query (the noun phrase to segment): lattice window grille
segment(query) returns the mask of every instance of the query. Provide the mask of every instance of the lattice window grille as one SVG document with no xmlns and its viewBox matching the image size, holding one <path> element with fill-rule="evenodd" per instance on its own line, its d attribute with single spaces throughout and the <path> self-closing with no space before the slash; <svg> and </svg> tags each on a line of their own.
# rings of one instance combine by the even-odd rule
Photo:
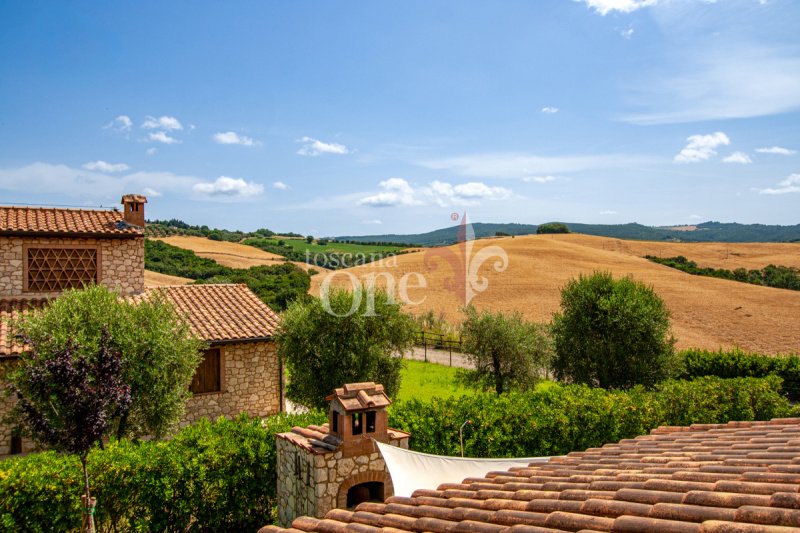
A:
<svg viewBox="0 0 800 533">
<path fill-rule="evenodd" d="M 97 281 L 97 250 L 93 248 L 28 248 L 28 254 L 27 291 L 38 292 L 56 292 L 71 288 L 80 288 L 85 284 Z"/>
</svg>

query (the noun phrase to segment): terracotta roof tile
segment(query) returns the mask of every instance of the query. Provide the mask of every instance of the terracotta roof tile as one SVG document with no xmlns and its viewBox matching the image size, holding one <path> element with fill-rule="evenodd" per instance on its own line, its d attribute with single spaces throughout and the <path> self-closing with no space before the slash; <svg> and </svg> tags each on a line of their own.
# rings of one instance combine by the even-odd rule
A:
<svg viewBox="0 0 800 533">
<path fill-rule="evenodd" d="M 800 531 L 800 419 L 782 419 L 765 422 L 699 424 L 685 428 L 658 428 L 649 435 L 577 453 L 543 463 L 442 485 L 436 490 L 418 490 L 409 498 L 390 498 L 383 504 L 361 504 L 355 513 L 331 511 L 324 520 L 301 518 L 292 525 L 302 531 L 336 531 L 353 526 L 412 531 L 521 531 L 542 532 L 585 531 L 692 533 L 776 533 Z"/>
<path fill-rule="evenodd" d="M 0 235 L 67 235 L 84 234 L 88 236 L 137 237 L 143 236 L 143 228 L 125 223 L 122 212 L 115 210 L 97 210 L 58 208 L 15 206 L 0 206 Z"/>
<path fill-rule="evenodd" d="M 336 400 L 343 407 L 346 412 L 363 410 L 369 408 L 384 408 L 391 404 L 391 401 L 386 394 L 382 385 L 370 382 L 348 384 L 341 388 L 335 389 L 333 394 L 326 397 L 327 401 Z"/>
<path fill-rule="evenodd" d="M 207 342 L 217 342 L 268 339 L 273 337 L 279 324 L 279 316 L 243 284 L 204 284 L 160 287 L 148 289 L 144 294 L 135 298 L 146 298 L 148 294 L 159 293 L 165 296 L 188 321 L 194 333 Z"/>
<path fill-rule="evenodd" d="M 26 351 L 23 345 L 15 340 L 9 326 L 9 321 L 17 318 L 30 309 L 38 309 L 45 305 L 48 300 L 43 298 L 38 299 L 0 299 L 0 358 L 18 355 Z"/>
</svg>

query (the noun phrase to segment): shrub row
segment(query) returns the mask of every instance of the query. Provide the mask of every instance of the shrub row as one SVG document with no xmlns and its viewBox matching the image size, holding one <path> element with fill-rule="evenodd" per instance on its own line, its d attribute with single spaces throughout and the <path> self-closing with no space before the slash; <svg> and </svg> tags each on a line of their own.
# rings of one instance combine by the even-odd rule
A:
<svg viewBox="0 0 800 533">
<path fill-rule="evenodd" d="M 89 457 L 91 493 L 99 500 L 95 518 L 100 531 L 253 531 L 271 521 L 276 500 L 276 457 L 275 434 L 290 430 L 292 426 L 324 422 L 324 415 L 316 413 L 308 415 L 280 415 L 262 420 L 243 416 L 233 421 L 222 419 L 215 422 L 204 420 L 184 429 L 170 441 L 142 442 L 119 441 L 93 451 Z M 0 461 L 0 529 L 6 531 L 79 531 L 81 516 L 79 496 L 82 492 L 81 468 L 77 458 L 48 452 Z"/>
<path fill-rule="evenodd" d="M 721 423 L 733 420 L 766 420 L 777 417 L 790 416 L 796 411 L 780 393 L 781 379 L 771 376 L 763 379 L 752 378 L 722 379 L 711 377 L 700 378 L 694 381 L 666 381 L 650 392 L 639 386 L 628 391 L 608 391 L 580 385 L 553 385 L 525 393 L 513 392 L 501 395 L 486 393 L 424 402 L 417 400 L 395 403 L 390 411 L 390 426 L 412 433 L 411 448 L 422 452 L 447 455 L 459 455 L 459 427 L 466 419 L 473 422 L 464 429 L 464 455 L 475 457 L 522 457 L 559 455 L 641 435 L 660 425 L 686 425 L 694 423 Z"/>
<path fill-rule="evenodd" d="M 692 379 L 704 376 L 716 376 L 721 378 L 779 376 L 783 381 L 783 390 L 793 402 L 800 400 L 800 359 L 797 355 L 777 356 L 770 356 L 747 352 L 737 349 L 717 352 L 695 349 L 691 349 L 680 352 L 681 364 L 678 379 Z"/>
</svg>

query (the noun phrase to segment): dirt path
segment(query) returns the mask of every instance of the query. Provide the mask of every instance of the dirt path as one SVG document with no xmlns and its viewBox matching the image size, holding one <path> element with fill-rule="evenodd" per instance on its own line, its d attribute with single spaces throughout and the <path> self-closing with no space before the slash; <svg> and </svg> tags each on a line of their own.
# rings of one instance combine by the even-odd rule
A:
<svg viewBox="0 0 800 533">
<path fill-rule="evenodd" d="M 464 355 L 459 353 L 453 352 L 452 357 L 450 352 L 446 350 L 439 350 L 428 347 L 426 360 L 426 350 L 422 347 L 417 346 L 404 356 L 408 359 L 430 362 L 447 366 L 452 366 L 462 368 L 472 368 L 472 366 Z"/>
</svg>

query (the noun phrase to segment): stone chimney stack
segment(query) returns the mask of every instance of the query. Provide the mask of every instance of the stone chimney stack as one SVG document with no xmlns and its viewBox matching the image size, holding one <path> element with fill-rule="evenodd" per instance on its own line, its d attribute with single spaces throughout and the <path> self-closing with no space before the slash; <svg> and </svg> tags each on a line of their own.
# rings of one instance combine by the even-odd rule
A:
<svg viewBox="0 0 800 533">
<path fill-rule="evenodd" d="M 144 195 L 132 194 L 127 194 L 122 197 L 121 202 L 123 204 L 124 220 L 127 224 L 141 227 L 144 228 L 145 224 L 144 204 L 148 202 Z"/>
</svg>

